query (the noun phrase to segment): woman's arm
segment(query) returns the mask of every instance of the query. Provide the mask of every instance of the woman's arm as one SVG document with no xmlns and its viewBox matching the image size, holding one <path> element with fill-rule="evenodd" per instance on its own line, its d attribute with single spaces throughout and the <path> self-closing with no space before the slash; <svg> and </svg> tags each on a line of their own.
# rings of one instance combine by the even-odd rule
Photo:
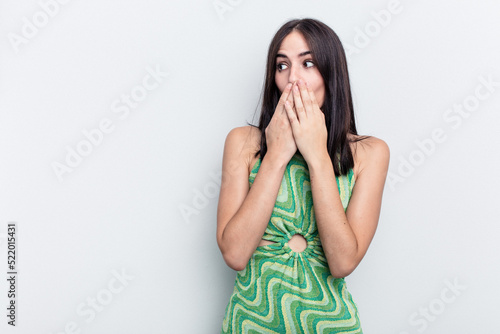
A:
<svg viewBox="0 0 500 334">
<path fill-rule="evenodd" d="M 285 107 L 291 124 L 296 144 L 307 162 L 309 171 L 315 218 L 324 252 L 332 275 L 337 278 L 342 278 L 350 274 L 357 266 L 364 256 L 373 237 L 377 226 L 381 207 L 382 195 L 389 164 L 390 150 L 384 141 L 374 137 L 358 142 L 359 149 L 355 150 L 359 155 L 358 162 L 358 173 L 349 204 L 345 212 L 341 202 L 331 160 L 327 150 L 326 140 L 328 135 L 325 123 L 325 116 L 320 109 L 314 93 L 307 84 L 299 80 L 293 89 L 295 108 L 286 103 Z"/>
<path fill-rule="evenodd" d="M 251 188 L 249 186 L 248 162 L 251 151 L 244 144 L 248 136 L 248 131 L 254 130 L 249 127 L 241 127 L 231 130 L 226 138 L 223 155 L 221 188 L 219 198 L 217 216 L 217 242 L 226 264 L 234 270 L 243 270 L 260 242 L 271 217 L 287 163 L 281 158 L 268 151 L 263 160 Z"/>
<path fill-rule="evenodd" d="M 242 127 L 234 129 L 227 136 L 224 148 L 222 168 L 222 177 L 217 216 L 217 242 L 226 264 L 234 270 L 243 270 L 260 242 L 267 226 L 273 211 L 286 166 L 297 150 L 293 137 L 291 126 L 284 108 L 285 101 L 292 101 L 294 97 L 290 94 L 292 85 L 288 84 L 282 93 L 272 117 L 267 127 L 263 130 L 266 139 L 267 149 L 251 188 L 249 190 L 249 161 L 253 159 L 248 159 L 254 151 L 256 146 L 260 146 L 261 132 L 250 127 Z M 251 129 L 257 131 L 256 141 L 250 140 L 250 145 L 245 144 Z"/>
<path fill-rule="evenodd" d="M 317 225 L 321 241 L 332 275 L 337 278 L 348 276 L 358 265 L 364 256 L 374 236 L 378 223 L 381 207 L 383 191 L 388 169 L 390 154 L 389 148 L 383 140 L 374 137 L 366 139 L 367 143 L 358 142 L 359 162 L 359 170 L 348 206 L 345 214 L 340 198 L 332 164 L 326 149 L 322 157 L 312 161 L 308 161 L 314 210 Z"/>
</svg>

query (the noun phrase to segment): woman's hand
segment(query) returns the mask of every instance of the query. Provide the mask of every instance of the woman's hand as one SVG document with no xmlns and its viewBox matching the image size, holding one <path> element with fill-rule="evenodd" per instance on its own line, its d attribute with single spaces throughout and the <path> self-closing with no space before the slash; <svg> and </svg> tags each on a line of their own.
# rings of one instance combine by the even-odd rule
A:
<svg viewBox="0 0 500 334">
<path fill-rule="evenodd" d="M 265 132 L 268 154 L 270 153 L 281 161 L 288 163 L 297 150 L 297 146 L 295 142 L 290 121 L 284 106 L 286 101 L 291 108 L 293 108 L 294 101 L 293 96 L 291 93 L 292 84 L 290 82 L 285 88 L 282 94 L 268 126 L 266 127 Z"/>
<path fill-rule="evenodd" d="M 325 121 L 325 117 L 318 104 L 314 93 L 310 87 L 303 80 L 299 80 L 293 84 L 292 93 L 294 99 L 295 109 L 288 100 L 285 104 L 285 108 L 292 130 L 296 145 L 307 163 L 317 159 L 324 158 L 326 153 L 328 156 L 327 145 L 327 138 L 328 134 Z"/>
</svg>

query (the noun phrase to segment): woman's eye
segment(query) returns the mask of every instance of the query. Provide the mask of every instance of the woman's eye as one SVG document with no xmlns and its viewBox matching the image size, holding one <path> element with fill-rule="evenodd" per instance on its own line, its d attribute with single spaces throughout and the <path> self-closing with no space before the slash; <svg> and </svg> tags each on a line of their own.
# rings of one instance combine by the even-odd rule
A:
<svg viewBox="0 0 500 334">
<path fill-rule="evenodd" d="M 315 64 L 311 61 L 307 61 L 304 63 L 306 67 L 313 67 L 314 65 Z"/>
<path fill-rule="evenodd" d="M 287 65 L 286 67 L 286 64 L 280 63 L 281 64 L 277 64 L 277 69 L 278 71 L 282 71 L 282 70 L 286 69 Z"/>
</svg>

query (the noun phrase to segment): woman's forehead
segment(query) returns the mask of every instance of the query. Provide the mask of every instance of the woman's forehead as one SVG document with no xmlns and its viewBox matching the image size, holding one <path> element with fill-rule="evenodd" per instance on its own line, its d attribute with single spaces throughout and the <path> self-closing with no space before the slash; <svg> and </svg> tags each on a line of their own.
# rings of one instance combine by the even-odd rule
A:
<svg viewBox="0 0 500 334">
<path fill-rule="evenodd" d="M 308 44 L 303 35 L 299 32 L 293 31 L 284 38 L 278 50 L 278 54 L 284 55 L 288 57 L 301 57 L 306 55 L 311 52 L 309 48 Z"/>
</svg>

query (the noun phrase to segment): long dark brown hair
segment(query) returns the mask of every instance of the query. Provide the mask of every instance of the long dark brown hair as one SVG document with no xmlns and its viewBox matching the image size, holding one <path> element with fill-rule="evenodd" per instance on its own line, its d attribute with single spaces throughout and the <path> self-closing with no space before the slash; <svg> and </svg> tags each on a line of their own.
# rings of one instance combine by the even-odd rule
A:
<svg viewBox="0 0 500 334">
<path fill-rule="evenodd" d="M 348 133 L 357 135 L 346 57 L 344 49 L 336 33 L 325 24 L 317 20 L 309 18 L 291 20 L 283 25 L 276 33 L 270 44 L 267 57 L 266 75 L 262 95 L 261 114 L 258 127 L 261 132 L 261 141 L 260 150 L 256 152 L 255 156 L 259 155 L 262 160 L 267 152 L 265 130 L 269 124 L 278 103 L 281 94 L 275 82 L 276 64 L 276 57 L 282 42 L 286 36 L 295 30 L 302 33 L 311 51 L 313 60 L 323 78 L 325 85 L 325 96 L 323 105 L 321 109 L 325 116 L 325 121 L 328 132 L 327 147 L 334 168 L 335 176 L 346 175 L 350 169 L 354 167 L 354 160 L 349 143 L 359 141 L 372 136 L 364 136 L 351 140 L 347 137 Z"/>
</svg>

